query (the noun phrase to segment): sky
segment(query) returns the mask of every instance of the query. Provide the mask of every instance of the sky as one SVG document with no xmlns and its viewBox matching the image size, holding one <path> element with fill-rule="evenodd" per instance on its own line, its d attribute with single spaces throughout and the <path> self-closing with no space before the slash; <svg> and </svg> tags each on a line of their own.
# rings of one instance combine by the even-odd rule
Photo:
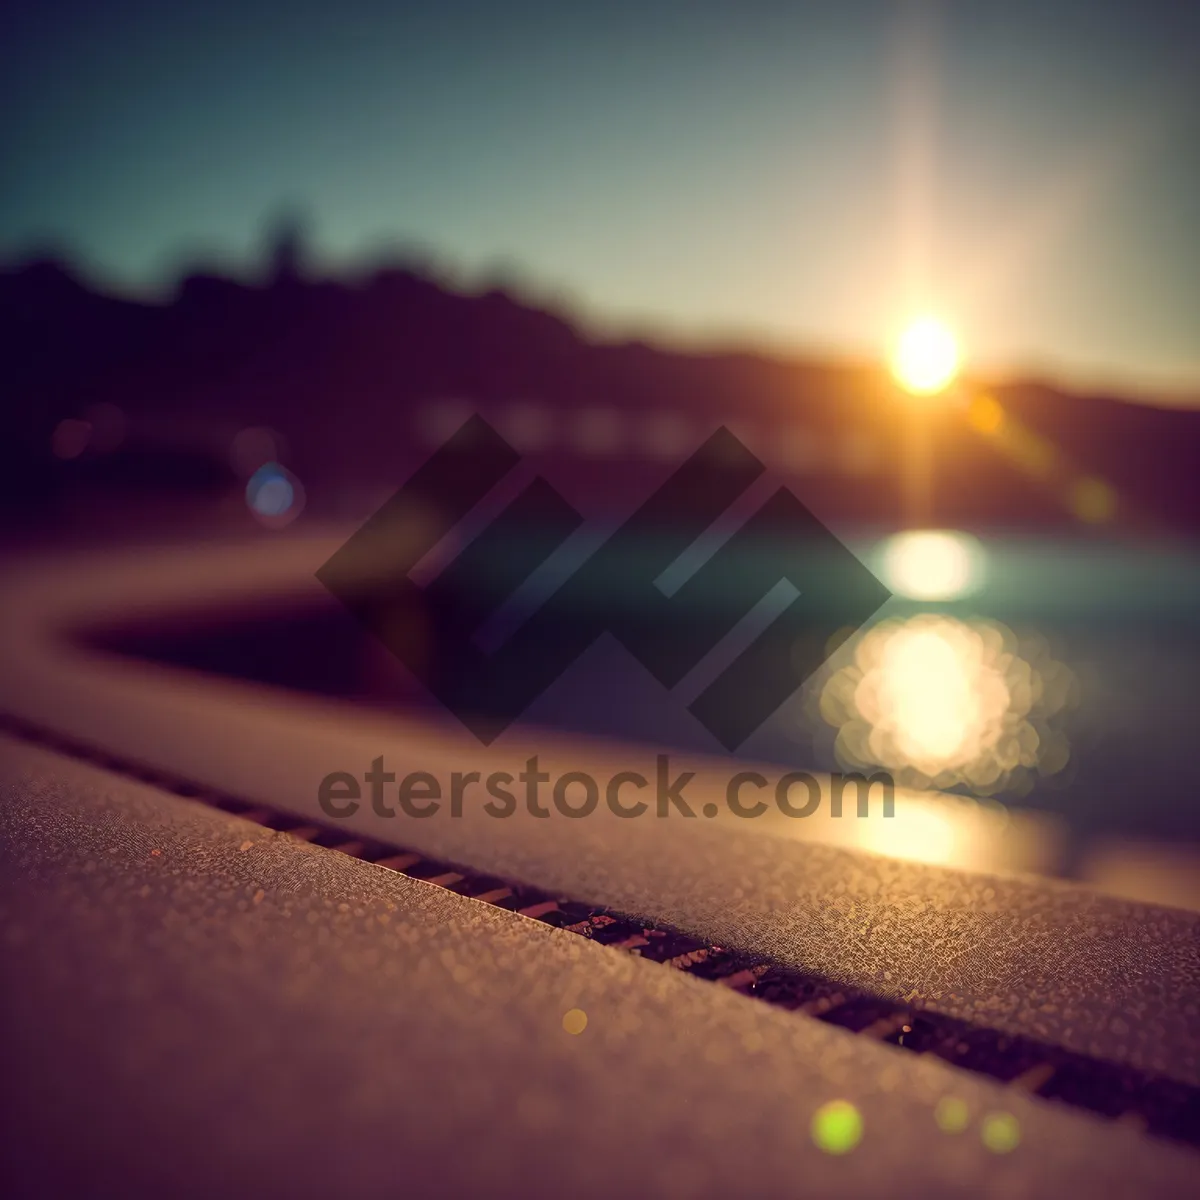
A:
<svg viewBox="0 0 1200 1200">
<path fill-rule="evenodd" d="M 908 316 L 932 311 L 957 328 L 971 360 L 992 371 L 1037 372 L 1077 384 L 1200 398 L 1200 5 L 1188 0 L 842 0 L 838 3 L 659 2 L 366 4 L 360 0 L 137 3 L 46 0 L 0 18 L 0 257 L 58 245 L 123 287 L 159 285 L 182 262 L 207 256 L 246 270 L 260 258 L 264 223 L 287 204 L 308 213 L 321 259 L 337 266 L 392 243 L 423 246 L 466 282 L 517 271 L 532 295 L 568 297 L 589 328 L 606 335 L 645 330 L 678 342 L 737 341 L 794 352 L 878 357 Z"/>
</svg>

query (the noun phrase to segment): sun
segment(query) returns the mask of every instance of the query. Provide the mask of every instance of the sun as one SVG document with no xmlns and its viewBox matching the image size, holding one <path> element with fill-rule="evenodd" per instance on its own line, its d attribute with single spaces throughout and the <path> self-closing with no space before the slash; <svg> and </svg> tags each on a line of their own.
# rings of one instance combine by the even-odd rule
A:
<svg viewBox="0 0 1200 1200">
<path fill-rule="evenodd" d="M 911 322 L 896 341 L 891 359 L 892 373 L 900 385 L 908 392 L 920 395 L 930 395 L 943 391 L 957 375 L 961 361 L 961 350 L 955 334 L 941 321 L 932 317 L 921 317 Z"/>
</svg>

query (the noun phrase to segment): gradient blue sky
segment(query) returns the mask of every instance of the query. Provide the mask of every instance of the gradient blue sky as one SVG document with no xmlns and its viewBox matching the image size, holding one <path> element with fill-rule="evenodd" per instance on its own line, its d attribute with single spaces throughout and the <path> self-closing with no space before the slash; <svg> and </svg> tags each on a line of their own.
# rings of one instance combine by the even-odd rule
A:
<svg viewBox="0 0 1200 1200">
<path fill-rule="evenodd" d="M 927 3 L 523 3 L 396 5 L 301 2 L 74 4 L 50 1 L 4 17 L 0 37 L 0 255 L 55 241 L 126 284 L 153 282 L 184 255 L 205 253 L 249 263 L 268 215 L 290 201 L 311 212 L 321 254 L 338 261 L 392 238 L 426 244 L 472 281 L 500 262 L 516 263 L 538 289 L 569 291 L 593 326 L 608 332 L 647 326 L 676 338 L 737 337 L 790 349 L 875 354 L 907 312 L 932 308 L 958 325 L 975 359 L 1002 369 L 1034 368 L 1080 382 L 1200 392 L 1200 3 L 1081 0 Z"/>
</svg>

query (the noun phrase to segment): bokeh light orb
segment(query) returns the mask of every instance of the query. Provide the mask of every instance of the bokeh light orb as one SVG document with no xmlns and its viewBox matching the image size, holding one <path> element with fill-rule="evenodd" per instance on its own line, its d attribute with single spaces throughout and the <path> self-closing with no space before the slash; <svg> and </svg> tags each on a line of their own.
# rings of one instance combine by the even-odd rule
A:
<svg viewBox="0 0 1200 1200">
<path fill-rule="evenodd" d="M 292 522 L 298 515 L 303 506 L 304 494 L 299 482 L 288 470 L 274 461 L 264 465 L 254 472 L 246 486 L 246 502 L 253 515 L 268 528 L 280 528 Z"/>
<path fill-rule="evenodd" d="M 855 1105 L 846 1100 L 838 1099 L 829 1102 L 818 1108 L 812 1119 L 811 1132 L 813 1140 L 820 1149 L 831 1155 L 843 1155 L 854 1149 L 863 1137 L 863 1122 L 861 1114 Z"/>
<path fill-rule="evenodd" d="M 288 480 L 280 476 L 276 476 L 267 479 L 257 488 L 251 505 L 259 515 L 270 517 L 280 517 L 291 508 L 294 498 L 294 489 Z"/>
<path fill-rule="evenodd" d="M 970 1111 L 965 1101 L 955 1096 L 942 1096 L 935 1107 L 935 1120 L 939 1128 L 945 1133 L 961 1133 L 966 1129 L 970 1118 Z"/>
<path fill-rule="evenodd" d="M 231 467 L 243 478 L 251 478 L 257 470 L 265 465 L 272 464 L 283 454 L 280 440 L 272 430 L 262 427 L 249 427 L 238 432 L 232 440 L 229 453 Z"/>
<path fill-rule="evenodd" d="M 903 389 L 916 395 L 931 395 L 941 392 L 954 380 L 960 368 L 962 356 L 958 339 L 944 323 L 933 317 L 922 317 L 913 321 L 902 331 L 893 348 L 891 366 L 894 377 Z"/>
<path fill-rule="evenodd" d="M 93 435 L 93 427 L 90 422 L 75 418 L 66 418 L 58 423 L 52 434 L 51 443 L 51 450 L 54 456 L 61 460 L 68 460 L 80 457 L 89 446 Z"/>
<path fill-rule="evenodd" d="M 562 1027 L 569 1034 L 577 1036 L 583 1033 L 589 1021 L 587 1015 L 582 1009 L 572 1008 L 565 1013 L 562 1019 Z"/>
<path fill-rule="evenodd" d="M 1020 1142 L 1020 1126 L 1015 1116 L 1006 1112 L 989 1113 L 984 1119 L 981 1126 L 981 1137 L 985 1146 L 995 1154 L 1007 1154 L 1016 1149 Z"/>
</svg>

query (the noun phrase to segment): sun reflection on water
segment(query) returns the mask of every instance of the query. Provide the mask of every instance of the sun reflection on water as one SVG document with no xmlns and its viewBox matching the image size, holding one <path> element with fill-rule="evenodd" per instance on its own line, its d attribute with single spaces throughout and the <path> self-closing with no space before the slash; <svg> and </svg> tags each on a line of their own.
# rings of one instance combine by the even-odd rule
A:
<svg viewBox="0 0 1200 1200">
<path fill-rule="evenodd" d="M 957 619 L 937 614 L 922 614 L 905 619 L 881 622 L 858 637 L 848 660 L 832 671 L 821 692 L 821 716 L 838 731 L 835 750 L 843 764 L 855 767 L 880 766 L 892 772 L 899 784 L 941 788 L 963 785 L 980 795 L 1026 790 L 1035 773 L 1051 774 L 1065 766 L 1069 754 L 1066 740 L 1053 719 L 1073 701 L 1076 685 L 1069 668 L 1052 658 L 1043 642 L 1019 643 L 1010 630 L 994 621 Z"/>
</svg>

